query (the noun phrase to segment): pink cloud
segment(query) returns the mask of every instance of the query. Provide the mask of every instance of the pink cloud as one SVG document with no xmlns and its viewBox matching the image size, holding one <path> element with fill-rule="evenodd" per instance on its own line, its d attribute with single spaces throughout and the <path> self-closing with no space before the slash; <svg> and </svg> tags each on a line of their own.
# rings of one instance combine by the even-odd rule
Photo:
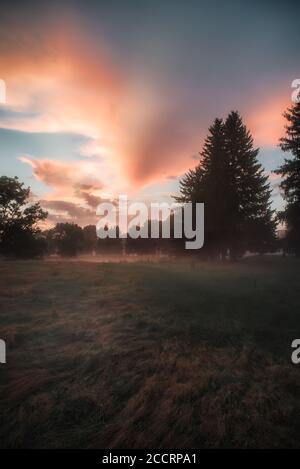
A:
<svg viewBox="0 0 300 469">
<path fill-rule="evenodd" d="M 22 161 L 30 165 L 36 178 L 50 187 L 52 191 L 47 196 L 48 200 L 65 200 L 69 202 L 95 205 L 99 197 L 112 197 L 123 192 L 130 194 L 144 186 L 166 180 L 170 174 L 178 176 L 197 163 L 188 156 L 200 150 L 201 142 L 199 137 L 206 129 L 198 129 L 188 108 L 183 109 L 179 102 L 177 106 L 157 84 L 150 85 L 145 78 L 138 83 L 133 71 L 129 74 L 105 52 L 105 44 L 96 44 L 75 16 L 68 11 L 59 20 L 50 18 L 47 25 L 30 35 L 21 23 L 10 28 L 4 28 L 3 44 L 1 48 L 2 72 L 8 84 L 8 105 L 11 109 L 36 112 L 29 116 L 0 122 L 3 126 L 20 130 L 40 132 L 77 132 L 91 138 L 91 142 L 81 148 L 82 160 L 74 162 L 39 159 L 21 157 Z M 245 119 L 252 132 L 257 145 L 276 145 L 283 130 L 282 112 L 286 107 L 286 101 L 274 92 L 272 96 L 255 103 Z M 93 189 L 84 191 L 78 188 L 83 184 L 91 185 Z"/>
<path fill-rule="evenodd" d="M 42 207 L 48 211 L 48 216 L 47 220 L 49 225 L 54 224 L 58 222 L 72 222 L 84 226 L 91 224 L 96 224 L 98 220 L 97 219 L 95 211 L 89 208 L 83 207 L 73 202 L 69 202 L 62 200 L 40 200 Z"/>
<path fill-rule="evenodd" d="M 118 67 L 104 51 L 105 47 L 96 46 L 83 30 L 76 17 L 68 15 L 63 17 L 58 21 L 50 18 L 46 30 L 38 30 L 39 42 L 21 26 L 12 28 L 14 35 L 9 31 L 5 30 L 5 39 L 7 47 L 2 50 L 3 72 L 7 80 L 9 91 L 9 100 L 8 105 L 11 109 L 27 111 L 34 109 L 35 113 L 30 116 L 11 119 L 0 123 L 6 127 L 25 131 L 46 132 L 66 131 L 80 133 L 89 137 L 93 140 L 81 149 L 82 156 L 98 156 L 103 163 L 101 169 L 104 179 L 110 179 L 115 193 L 125 190 L 130 191 L 147 183 L 164 179 L 169 171 L 168 166 L 172 163 L 172 172 L 179 173 L 188 168 L 188 154 L 194 149 L 183 118 L 179 119 L 180 111 L 170 104 L 159 89 L 149 89 L 147 83 L 136 83 L 134 75 L 130 76 Z M 62 187 L 66 185 L 62 179 L 73 179 L 72 171 L 75 165 L 67 163 L 63 166 L 64 177 L 52 163 L 35 160 L 31 165 L 37 178 L 42 178 L 47 184 Z M 14 45 L 25 42 L 31 51 L 30 56 Z"/>
</svg>

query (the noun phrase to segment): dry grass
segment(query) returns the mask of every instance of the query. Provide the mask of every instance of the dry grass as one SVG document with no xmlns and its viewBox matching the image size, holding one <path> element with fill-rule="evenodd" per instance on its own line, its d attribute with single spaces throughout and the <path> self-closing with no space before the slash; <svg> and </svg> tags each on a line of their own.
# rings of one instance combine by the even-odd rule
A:
<svg viewBox="0 0 300 469">
<path fill-rule="evenodd" d="M 293 260 L 269 259 L 262 261 L 249 260 L 234 266 L 201 264 L 192 268 L 187 262 L 149 264 L 145 263 L 125 264 L 111 263 L 103 264 L 79 262 L 0 262 L 0 292 L 1 336 L 7 343 L 7 365 L 0 365 L 1 424 L 0 433 L 1 447 L 66 448 L 136 447 L 161 448 L 206 447 L 300 447 L 299 368 L 290 364 L 291 340 L 300 336 L 300 316 L 299 263 Z"/>
</svg>

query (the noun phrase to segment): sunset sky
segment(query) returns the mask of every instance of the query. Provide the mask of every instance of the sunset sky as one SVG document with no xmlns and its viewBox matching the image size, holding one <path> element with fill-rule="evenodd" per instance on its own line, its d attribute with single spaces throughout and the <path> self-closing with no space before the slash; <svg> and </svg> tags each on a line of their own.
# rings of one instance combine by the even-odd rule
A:
<svg viewBox="0 0 300 469">
<path fill-rule="evenodd" d="M 295 2 L 253 1 L 248 3 L 240 1 L 112 1 L 107 2 L 97 1 L 1 2 L 0 59 L 0 78 L 6 81 L 8 101 L 0 106 L 0 171 L 2 175 L 17 176 L 32 188 L 32 198 L 38 198 L 49 212 L 49 223 L 69 219 L 83 225 L 96 222 L 95 208 L 101 200 L 114 198 L 122 193 L 139 200 L 169 200 L 171 195 L 178 192 L 180 178 L 187 169 L 194 167 L 208 127 L 215 117 L 225 117 L 230 110 L 239 110 L 253 135 L 255 144 L 261 148 L 260 160 L 268 173 L 281 163 L 283 156 L 277 145 L 284 128 L 282 113 L 291 103 L 291 81 L 300 77 L 299 60 L 299 21 L 300 5 Z M 270 175 L 274 191 L 274 207 L 281 204 L 275 176 Z"/>
</svg>

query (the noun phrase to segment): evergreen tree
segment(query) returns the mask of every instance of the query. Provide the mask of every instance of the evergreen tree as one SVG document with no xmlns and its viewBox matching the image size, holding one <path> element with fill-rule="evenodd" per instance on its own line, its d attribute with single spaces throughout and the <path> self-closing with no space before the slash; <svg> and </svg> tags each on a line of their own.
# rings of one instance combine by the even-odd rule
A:
<svg viewBox="0 0 300 469">
<path fill-rule="evenodd" d="M 221 119 L 215 119 L 214 123 L 209 129 L 209 134 L 205 140 L 202 152 L 200 154 L 200 163 L 194 170 L 190 170 L 184 177 L 180 183 L 181 189 L 181 196 L 177 200 L 184 202 L 204 202 L 205 206 L 205 251 L 216 257 L 224 257 L 226 250 L 226 242 L 228 234 L 228 205 L 227 201 L 228 187 L 228 180 L 227 175 L 228 167 L 225 149 L 224 126 Z"/>
<path fill-rule="evenodd" d="M 229 190 L 228 197 L 230 234 L 228 240 L 228 245 L 230 252 L 230 256 L 233 260 L 243 254 L 247 249 L 253 251 L 262 253 L 272 249 L 275 243 L 275 235 L 276 223 L 274 217 L 274 212 L 271 208 L 271 192 L 270 185 L 262 167 L 257 158 L 259 150 L 254 148 L 253 139 L 243 122 L 238 112 L 233 111 L 228 116 L 224 126 L 226 159 L 228 166 L 228 180 Z"/>
<path fill-rule="evenodd" d="M 286 136 L 280 139 L 280 147 L 285 152 L 290 152 L 291 157 L 285 158 L 284 163 L 274 172 L 283 176 L 280 186 L 283 192 L 286 203 L 285 210 L 279 214 L 282 221 L 286 222 L 287 230 L 287 246 L 289 250 L 298 256 L 300 255 L 300 102 L 294 105 L 283 114 L 288 123 L 286 126 Z"/>
<path fill-rule="evenodd" d="M 181 195 L 177 200 L 184 202 L 205 202 L 205 248 L 215 257 L 223 257 L 229 252 L 231 259 L 235 259 L 244 253 L 247 249 L 258 252 L 264 252 L 272 248 L 275 241 L 275 223 L 270 198 L 271 192 L 267 177 L 257 158 L 259 149 L 254 149 L 252 136 L 243 123 L 241 118 L 237 112 L 231 112 L 227 118 L 224 125 L 220 119 L 216 119 L 210 128 L 201 153 L 200 163 L 194 170 L 190 170 L 181 181 Z"/>
<path fill-rule="evenodd" d="M 225 147 L 225 138 L 224 125 L 222 119 L 216 119 L 209 130 L 209 134 L 204 143 L 203 149 L 201 153 L 201 162 L 204 172 L 204 178 L 205 194 L 204 196 L 205 210 L 206 237 L 208 245 L 216 257 L 225 257 L 227 248 L 229 228 L 229 215 L 228 192 L 229 188 L 228 181 L 228 160 Z"/>
</svg>

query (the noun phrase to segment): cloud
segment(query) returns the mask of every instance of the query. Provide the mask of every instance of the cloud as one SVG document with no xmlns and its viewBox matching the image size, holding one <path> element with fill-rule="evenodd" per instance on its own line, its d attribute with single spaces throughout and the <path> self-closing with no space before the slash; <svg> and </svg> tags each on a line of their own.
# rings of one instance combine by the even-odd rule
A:
<svg viewBox="0 0 300 469">
<path fill-rule="evenodd" d="M 82 207 L 75 203 L 71 202 L 67 202 L 63 200 L 41 200 L 42 207 L 48 210 L 48 221 L 53 223 L 62 222 L 71 222 L 76 223 L 82 226 L 85 226 L 89 224 L 97 224 L 97 219 L 95 211 L 88 208 Z"/>
<path fill-rule="evenodd" d="M 137 83 L 134 74 L 134 70 L 130 73 L 104 51 L 105 47 L 94 40 L 80 23 L 76 15 L 63 12 L 59 20 L 50 14 L 48 20 L 43 22 L 43 27 L 36 25 L 31 35 L 19 20 L 2 31 L 2 53 L 3 71 L 9 92 L 6 111 L 0 112 L 0 124 L 8 129 L 15 129 L 27 132 L 36 132 L 51 133 L 55 132 L 74 133 L 85 136 L 89 140 L 81 145 L 81 154 L 83 158 L 90 156 L 101 158 L 103 162 L 102 173 L 107 180 L 113 175 L 112 183 L 116 193 L 125 187 L 129 190 L 140 187 L 147 183 L 165 178 L 171 162 L 175 171 L 182 172 L 188 165 L 185 155 L 189 150 L 188 118 L 164 95 L 164 91 L 150 86 L 147 80 Z M 49 163 L 33 164 L 34 175 L 41 180 L 45 177 L 46 184 L 63 185 L 62 178 Z M 25 54 L 18 44 L 25 44 L 31 55 Z M 65 177 L 70 177 L 70 170 L 65 166 Z M 45 172 L 47 176 L 41 176 Z"/>
<path fill-rule="evenodd" d="M 101 190 L 102 188 L 101 184 L 78 184 L 76 187 L 75 193 L 78 197 L 83 199 L 90 207 L 96 209 L 99 204 L 104 200 L 101 196 L 97 196 L 93 194 L 93 192 Z"/>
<path fill-rule="evenodd" d="M 277 90 L 268 90 L 268 95 L 252 96 L 253 88 L 249 87 L 247 96 L 242 90 L 251 83 L 253 77 L 232 72 L 232 67 L 226 68 L 224 78 L 219 65 L 227 60 L 217 40 L 214 50 L 222 55 L 212 54 L 207 41 L 197 43 L 193 40 L 185 50 L 181 48 L 185 42 L 178 37 L 174 47 L 173 36 L 156 38 L 163 47 L 148 48 L 143 57 L 139 56 L 141 66 L 114 53 L 113 47 L 108 48 L 100 34 L 92 34 L 84 18 L 60 7 L 59 17 L 56 9 L 41 9 L 31 17 L 32 11 L 12 12 L 3 23 L 0 34 L 1 73 L 7 82 L 7 106 L 0 109 L 0 124 L 7 129 L 22 131 L 31 137 L 39 135 L 45 140 L 45 154 L 37 152 L 27 140 L 20 153 L 34 155 L 21 157 L 22 161 L 30 165 L 35 178 L 48 186 L 47 200 L 64 201 L 76 204 L 82 203 L 94 208 L 101 198 L 110 198 L 122 193 L 133 193 L 148 185 L 180 176 L 200 158 L 196 153 L 201 147 L 201 143 L 211 121 L 219 114 L 226 118 L 229 103 L 243 105 L 242 111 L 258 145 L 275 145 L 283 130 L 282 113 L 287 104 Z M 80 135 L 76 156 L 69 145 L 62 146 L 62 139 L 50 142 L 49 135 Z M 236 58 L 231 64 L 239 71 L 239 62 Z M 83 189 L 81 185 L 91 185 L 90 189 Z M 145 50 L 135 43 L 133 47 L 139 49 Z M 235 36 L 232 50 L 236 51 Z M 168 40 L 170 48 L 164 49 Z M 197 23 L 195 31 L 201 31 Z M 207 39 L 211 39 L 209 27 Z"/>
<path fill-rule="evenodd" d="M 95 219 L 96 208 L 102 200 L 107 200 L 102 197 L 104 186 L 97 176 L 97 170 L 99 174 L 99 169 L 96 162 L 90 161 L 80 161 L 72 163 L 48 160 L 40 160 L 25 156 L 20 158 L 21 161 L 28 164 L 33 168 L 33 172 L 36 179 L 48 185 L 51 189 L 46 198 L 43 199 L 43 203 L 46 208 L 54 208 L 60 212 L 66 211 L 68 218 L 80 218 L 82 224 L 85 219 L 90 218 Z"/>
<path fill-rule="evenodd" d="M 28 157 L 24 156 L 19 158 L 19 160 L 32 166 L 34 175 L 38 180 L 43 182 L 48 185 L 59 188 L 63 187 L 74 186 L 74 168 L 72 171 L 72 166 L 68 164 L 56 161 L 46 160 L 38 160 Z M 75 179 L 76 177 L 76 171 L 75 173 Z"/>
<path fill-rule="evenodd" d="M 43 160 L 35 159 L 28 156 L 21 156 L 19 160 L 30 165 L 33 169 L 34 176 L 39 180 L 52 187 L 58 189 L 75 189 L 83 191 L 98 191 L 104 187 L 103 183 L 99 180 L 99 176 L 101 173 L 101 163 L 88 160 L 89 161 L 79 161 L 71 163 L 45 159 Z"/>
<path fill-rule="evenodd" d="M 64 15 L 63 9 L 60 21 L 49 14 L 49 20 L 43 23 L 43 28 L 36 22 L 31 32 L 15 19 L 12 24 L 1 31 L 1 72 L 5 78 L 8 91 L 6 109 L 0 108 L 0 125 L 8 129 L 36 135 L 65 134 L 82 136 L 80 151 L 82 160 L 91 155 L 103 162 L 101 172 L 105 179 L 111 178 L 115 186 L 124 177 L 119 170 L 119 163 L 115 140 L 121 135 L 117 109 L 122 106 L 124 91 L 124 77 L 115 67 L 95 41 L 87 39 L 87 35 L 83 34 L 77 19 L 72 14 Z M 42 172 L 47 173 L 46 184 L 62 185 L 62 178 L 53 167 L 46 162 L 40 164 L 36 162 L 32 165 L 36 177 L 43 179 Z M 25 44 L 30 53 L 24 53 L 20 44 Z M 70 176 L 71 171 L 65 166 L 66 178 Z M 23 153 L 28 151 L 25 146 Z"/>
</svg>

